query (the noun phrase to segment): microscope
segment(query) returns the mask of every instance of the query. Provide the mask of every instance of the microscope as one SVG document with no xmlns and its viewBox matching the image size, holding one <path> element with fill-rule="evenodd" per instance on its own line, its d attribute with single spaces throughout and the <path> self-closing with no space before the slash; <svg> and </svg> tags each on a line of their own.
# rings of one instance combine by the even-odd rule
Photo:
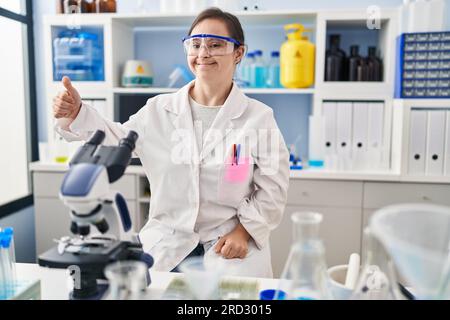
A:
<svg viewBox="0 0 450 320">
<path fill-rule="evenodd" d="M 54 268 L 68 269 L 74 281 L 74 286 L 70 299 L 98 299 L 102 297 L 108 287 L 105 283 L 104 269 L 108 264 L 120 261 L 132 260 L 145 262 L 149 269 L 153 264 L 153 257 L 143 252 L 142 246 L 137 235 L 132 233 L 132 223 L 126 202 L 123 196 L 119 193 L 110 189 L 110 185 L 121 178 L 129 164 L 138 136 L 136 132 L 130 131 L 126 137 L 120 140 L 118 146 L 101 146 L 106 134 L 98 129 L 84 145 L 80 147 L 70 162 L 68 170 L 61 185 L 59 197 L 70 210 L 71 225 L 70 230 L 74 236 L 67 236 L 55 241 L 59 244 L 38 257 L 39 266 Z M 96 227 L 99 233 L 91 233 L 91 227 Z M 147 268 L 147 287 L 150 283 L 150 277 Z"/>
</svg>

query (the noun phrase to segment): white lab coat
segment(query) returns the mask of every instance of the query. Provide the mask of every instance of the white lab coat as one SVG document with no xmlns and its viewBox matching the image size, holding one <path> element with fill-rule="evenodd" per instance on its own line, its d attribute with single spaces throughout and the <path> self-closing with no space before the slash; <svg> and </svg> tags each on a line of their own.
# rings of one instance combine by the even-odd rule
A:
<svg viewBox="0 0 450 320">
<path fill-rule="evenodd" d="M 285 206 L 289 181 L 289 154 L 274 118 L 272 109 L 260 102 L 245 96 L 235 84 L 213 123 L 201 150 L 197 146 L 189 101 L 189 91 L 192 82 L 175 93 L 159 95 L 148 100 L 146 104 L 124 124 L 113 122 L 102 117 L 90 106 L 83 104 L 79 114 L 67 131 L 61 128 L 61 118 L 55 128 L 67 141 L 86 140 L 96 129 L 104 130 L 106 134 L 105 144 L 115 144 L 131 129 L 139 134 L 135 152 L 140 159 L 150 182 L 151 192 L 149 220 L 139 234 L 144 250 L 155 258 L 154 270 L 169 271 L 179 264 L 200 242 L 206 245 L 205 259 L 222 259 L 229 274 L 243 276 L 272 277 L 269 242 L 269 232 L 278 225 L 281 220 Z M 233 230 L 240 221 L 251 236 L 248 255 L 245 259 L 224 259 L 214 253 L 214 243 L 222 236 Z M 230 164 L 229 158 L 232 154 L 233 144 L 241 144 L 241 165 Z M 263 131 L 262 135 L 255 138 L 254 130 Z"/>
</svg>

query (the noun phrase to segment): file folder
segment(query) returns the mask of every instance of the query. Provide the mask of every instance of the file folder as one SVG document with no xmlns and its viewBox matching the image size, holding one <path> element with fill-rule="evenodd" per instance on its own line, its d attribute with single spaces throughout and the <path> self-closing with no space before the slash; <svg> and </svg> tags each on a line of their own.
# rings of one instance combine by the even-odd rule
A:
<svg viewBox="0 0 450 320">
<path fill-rule="evenodd" d="M 423 175 L 425 172 L 425 158 L 426 154 L 427 132 L 427 122 L 428 112 L 425 110 L 415 109 L 411 109 L 409 137 L 410 137 L 408 152 L 408 174 L 415 175 Z"/>
<path fill-rule="evenodd" d="M 324 137 L 324 167 L 331 170 L 336 169 L 337 164 L 336 161 L 336 154 L 337 150 L 336 145 L 337 123 L 337 107 L 336 102 L 324 102 L 322 106 L 322 113 L 324 117 L 325 124 Z"/>
<path fill-rule="evenodd" d="M 368 105 L 369 114 L 368 115 L 368 148 L 369 162 L 368 167 L 371 169 L 379 169 L 382 163 L 384 145 L 383 144 L 384 117 L 384 103 L 380 102 L 369 102 Z"/>
<path fill-rule="evenodd" d="M 352 129 L 352 102 L 337 102 L 337 135 L 336 142 L 337 140 L 338 167 L 341 170 L 347 170 L 351 169 L 351 165 Z"/>
<path fill-rule="evenodd" d="M 368 103 L 364 102 L 353 102 L 353 112 L 352 149 L 353 169 L 358 170 L 364 170 L 367 166 L 367 161 L 366 154 L 367 156 L 368 133 Z"/>
<path fill-rule="evenodd" d="M 426 158 L 425 163 L 426 167 L 425 172 L 426 175 L 431 175 L 438 176 L 443 175 L 445 135 L 446 111 L 444 110 L 429 110 L 428 113 L 427 146 Z"/>
<path fill-rule="evenodd" d="M 444 173 L 446 176 L 450 176 L 450 110 L 446 111 L 446 124 L 445 143 L 445 147 L 444 166 Z"/>
</svg>

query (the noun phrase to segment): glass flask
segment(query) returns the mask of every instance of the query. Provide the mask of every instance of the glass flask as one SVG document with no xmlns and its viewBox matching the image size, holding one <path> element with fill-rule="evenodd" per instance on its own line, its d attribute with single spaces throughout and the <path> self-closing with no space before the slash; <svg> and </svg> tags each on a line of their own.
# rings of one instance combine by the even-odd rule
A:
<svg viewBox="0 0 450 320">
<path fill-rule="evenodd" d="M 105 296 L 105 300 L 142 300 L 146 298 L 147 278 L 148 267 L 143 261 L 120 261 L 109 265 L 105 269 L 105 275 L 109 283 L 109 288 Z"/>
<path fill-rule="evenodd" d="M 369 228 L 364 228 L 364 243 L 363 250 L 365 250 L 365 255 L 361 273 L 358 280 L 354 291 L 351 296 L 350 300 L 402 300 L 404 299 L 400 292 L 396 276 L 394 263 L 392 259 L 387 253 L 384 247 L 372 233 Z"/>
<path fill-rule="evenodd" d="M 323 243 L 318 234 L 320 225 L 323 218 L 322 214 L 313 212 L 295 212 L 292 215 L 294 241 L 287 261 L 282 274 L 277 292 L 274 299 L 304 300 L 331 299 L 332 297 L 328 287 L 327 274 L 327 269 L 325 259 L 325 251 Z"/>
</svg>

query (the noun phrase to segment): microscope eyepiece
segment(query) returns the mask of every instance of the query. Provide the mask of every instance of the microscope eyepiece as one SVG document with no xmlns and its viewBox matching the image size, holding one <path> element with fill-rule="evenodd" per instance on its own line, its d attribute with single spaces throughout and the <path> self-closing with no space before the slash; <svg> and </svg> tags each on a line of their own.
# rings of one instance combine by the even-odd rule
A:
<svg viewBox="0 0 450 320">
<path fill-rule="evenodd" d="M 106 220 L 104 218 L 95 223 L 94 224 L 97 228 L 100 233 L 104 234 L 109 230 L 109 226 Z"/>
<path fill-rule="evenodd" d="M 96 145 L 100 145 L 103 141 L 105 137 L 105 135 L 104 131 L 98 130 L 91 136 L 91 137 L 87 142 L 87 144 Z"/>
<path fill-rule="evenodd" d="M 135 144 L 138 138 L 138 134 L 134 131 L 131 130 L 126 137 L 120 140 L 119 145 L 120 146 L 127 146 L 132 152 L 135 148 Z"/>
</svg>

